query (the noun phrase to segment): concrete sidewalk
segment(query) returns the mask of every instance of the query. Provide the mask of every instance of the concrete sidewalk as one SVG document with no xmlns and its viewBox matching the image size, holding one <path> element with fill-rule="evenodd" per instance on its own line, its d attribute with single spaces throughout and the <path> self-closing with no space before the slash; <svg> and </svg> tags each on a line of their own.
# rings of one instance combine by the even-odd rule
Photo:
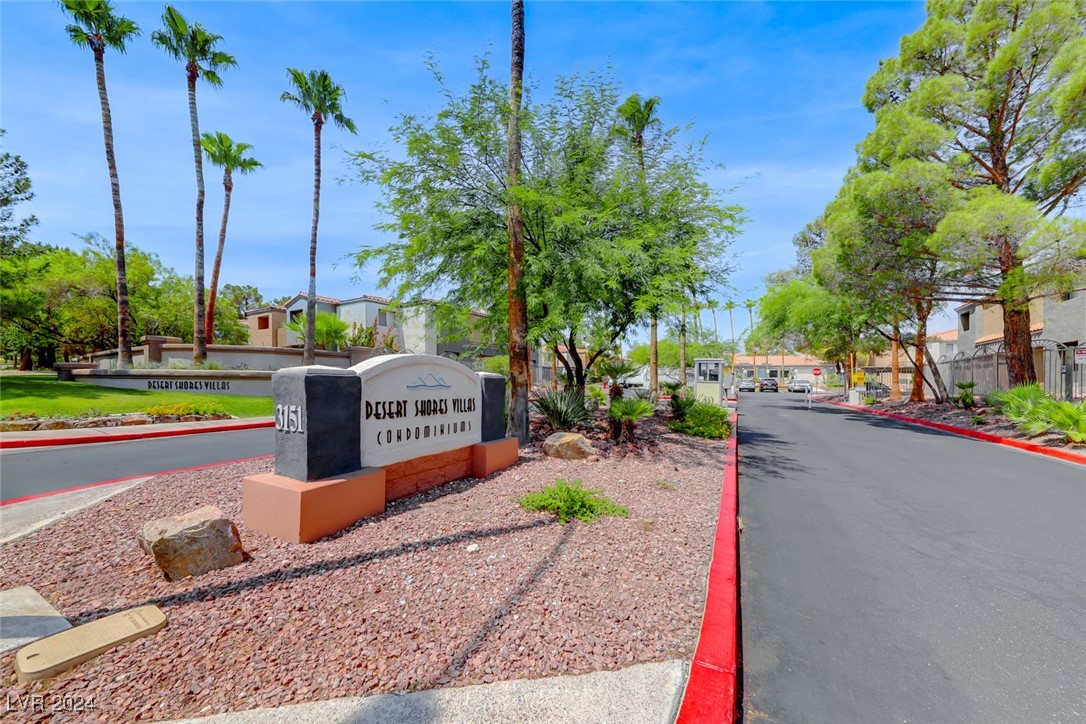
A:
<svg viewBox="0 0 1086 724">
<path fill-rule="evenodd" d="M 253 418 L 155 424 L 39 431 L 0 432 L 0 449 L 14 449 L 18 448 L 122 441 L 203 433 L 250 429 L 274 426 L 274 419 L 270 417 Z"/>
</svg>

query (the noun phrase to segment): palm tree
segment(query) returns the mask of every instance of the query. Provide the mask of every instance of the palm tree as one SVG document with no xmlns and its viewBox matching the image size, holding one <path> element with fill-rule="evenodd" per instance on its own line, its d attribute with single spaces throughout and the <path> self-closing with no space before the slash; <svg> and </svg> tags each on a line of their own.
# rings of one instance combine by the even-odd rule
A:
<svg viewBox="0 0 1086 724">
<path fill-rule="evenodd" d="M 729 320 L 732 348 L 732 356 L 731 365 L 734 371 L 736 348 L 737 350 L 734 330 L 733 311 L 737 306 L 734 301 L 728 300 L 722 304 L 722 309 L 728 312 Z"/>
<path fill-rule="evenodd" d="M 115 234 L 115 257 L 117 290 L 118 367 L 129 367 L 132 362 L 129 307 L 125 252 L 125 237 L 123 216 L 114 146 L 111 114 L 106 86 L 104 67 L 104 54 L 107 47 L 125 53 L 127 41 L 139 35 L 140 27 L 129 18 L 115 14 L 112 4 L 107 0 L 62 0 L 62 9 L 76 21 L 65 28 L 75 45 L 91 48 L 94 59 L 98 91 L 101 108 L 105 150 L 114 210 Z"/>
<path fill-rule="evenodd" d="M 197 183 L 194 286 L 195 290 L 193 361 L 197 365 L 206 359 L 203 212 L 205 194 L 202 164 L 202 155 L 196 99 L 196 81 L 201 77 L 212 86 L 222 86 L 218 71 L 238 65 L 233 56 L 214 48 L 223 37 L 209 32 L 199 23 L 189 24 L 174 7 L 166 5 L 163 16 L 163 29 L 152 33 L 152 42 L 176 60 L 183 61 L 186 72 L 190 121 Z"/>
<path fill-rule="evenodd" d="M 630 140 L 636 152 L 642 189 L 644 194 L 646 179 L 646 172 L 644 156 L 644 131 L 651 126 L 659 123 L 656 113 L 656 108 L 660 101 L 659 97 L 652 97 L 644 100 L 636 93 L 629 96 L 617 109 L 618 114 L 626 124 Z M 650 348 L 649 381 L 651 391 L 654 395 L 658 394 L 658 318 L 660 310 L 658 305 L 650 309 Z"/>
<path fill-rule="evenodd" d="M 530 383 L 530 368 L 527 341 L 528 326 L 525 290 L 523 279 L 524 270 L 525 238 L 523 211 L 512 197 L 508 206 L 507 228 L 508 236 L 508 310 L 509 317 L 510 393 L 508 421 L 508 434 L 517 438 L 521 446 L 527 444 L 529 437 L 528 395 Z M 523 88 L 523 73 L 525 40 L 523 0 L 511 0 L 511 66 L 506 179 L 507 187 L 511 189 L 519 184 L 521 165 L 521 139 L 520 116 Z"/>
<path fill-rule="evenodd" d="M 750 326 L 748 329 L 748 344 L 753 334 L 753 310 L 757 304 L 756 300 L 747 299 L 743 302 L 743 306 L 747 309 L 750 319 Z M 753 365 L 756 373 L 756 360 L 752 360 L 755 364 Z M 756 354 L 756 351 L 752 350 L 752 354 Z"/>
<path fill-rule="evenodd" d="M 313 211 L 310 248 L 310 271 L 306 315 L 306 333 L 302 365 L 314 364 L 314 330 L 316 310 L 316 258 L 321 176 L 321 132 L 326 120 L 331 119 L 337 127 L 356 134 L 356 127 L 352 119 L 344 115 L 342 107 L 345 92 L 341 85 L 336 84 L 325 70 L 304 72 L 294 68 L 288 68 L 288 75 L 292 88 L 282 93 L 280 99 L 285 102 L 292 103 L 309 115 L 314 127 L 314 180 Z"/>
<path fill-rule="evenodd" d="M 224 169 L 223 183 L 225 192 L 224 205 L 217 250 L 213 266 L 207 304 L 205 326 L 205 342 L 210 345 L 213 341 L 215 308 L 219 275 L 224 248 L 233 184 L 232 174 L 235 170 L 240 174 L 250 173 L 263 166 L 260 162 L 245 155 L 248 150 L 252 148 L 250 144 L 240 142 L 236 143 L 226 134 L 222 132 L 201 134 L 201 144 L 210 162 L 216 166 Z"/>
<path fill-rule="evenodd" d="M 716 311 L 720 308 L 720 302 L 715 299 L 711 299 L 706 302 L 706 307 L 711 311 L 713 319 L 714 338 L 714 342 L 718 342 L 719 340 Z"/>
</svg>

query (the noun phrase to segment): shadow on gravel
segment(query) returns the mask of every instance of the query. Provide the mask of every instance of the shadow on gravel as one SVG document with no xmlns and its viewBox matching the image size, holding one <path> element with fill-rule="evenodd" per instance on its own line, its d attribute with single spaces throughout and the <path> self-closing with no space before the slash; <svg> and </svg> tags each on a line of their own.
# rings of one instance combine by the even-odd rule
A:
<svg viewBox="0 0 1086 724">
<path fill-rule="evenodd" d="M 363 553 L 335 560 L 321 561 L 297 567 L 272 571 L 244 579 L 216 586 L 196 588 L 185 592 L 151 599 L 127 606 L 81 612 L 72 621 L 74 626 L 99 618 L 143 605 L 171 606 L 232 596 L 274 584 L 325 574 L 331 571 L 349 568 L 430 548 L 463 543 L 467 541 L 488 539 L 535 528 L 558 524 L 555 518 L 535 521 L 526 524 L 462 532 L 436 538 L 402 544 L 391 548 Z M 563 545 L 567 535 L 558 542 Z"/>
<path fill-rule="evenodd" d="M 563 525 L 562 533 L 551 548 L 519 583 L 514 591 L 501 603 L 496 607 L 488 619 L 482 624 L 471 638 L 452 658 L 448 665 L 439 673 L 431 677 L 426 683 L 431 686 L 439 686 L 447 684 L 460 674 L 464 666 L 492 633 L 498 628 L 504 618 L 512 612 L 541 578 L 552 568 L 555 562 L 562 554 L 575 529 L 573 524 Z"/>
</svg>

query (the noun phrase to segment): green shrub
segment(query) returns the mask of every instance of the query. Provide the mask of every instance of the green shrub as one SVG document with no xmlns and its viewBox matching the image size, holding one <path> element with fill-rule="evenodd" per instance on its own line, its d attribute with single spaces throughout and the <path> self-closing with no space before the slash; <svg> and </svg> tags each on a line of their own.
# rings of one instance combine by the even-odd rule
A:
<svg viewBox="0 0 1086 724">
<path fill-rule="evenodd" d="M 1047 398 L 1042 387 L 1037 383 L 1023 383 L 1008 390 L 993 393 L 994 397 L 1001 403 L 1002 413 L 1011 420 L 1022 425 L 1037 417 L 1036 409 Z"/>
<path fill-rule="evenodd" d="M 555 391 L 547 391 L 541 394 L 534 403 L 536 410 L 545 417 L 553 429 L 557 431 L 570 430 L 576 423 L 586 421 L 592 417 L 585 407 L 585 399 L 577 388 L 568 388 Z"/>
<path fill-rule="evenodd" d="M 689 412 L 698 401 L 691 392 L 687 390 L 680 390 L 673 393 L 669 401 L 670 410 L 675 420 L 680 421 L 685 420 Z"/>
<path fill-rule="evenodd" d="M 508 355 L 502 355 L 486 358 L 483 362 L 483 367 L 484 371 L 503 375 L 507 380 L 510 376 L 510 364 Z"/>
<path fill-rule="evenodd" d="M 866 395 L 862 398 L 865 405 L 875 405 L 878 401 L 877 397 L 870 395 Z"/>
<path fill-rule="evenodd" d="M 222 370 L 226 368 L 221 362 L 213 360 L 208 360 L 206 359 L 198 365 L 196 369 L 213 370 Z"/>
<path fill-rule="evenodd" d="M 156 416 L 214 415 L 226 415 L 225 409 L 216 403 L 206 402 L 196 403 L 186 401 L 166 404 L 161 404 L 146 408 L 144 412 L 149 415 Z"/>
<path fill-rule="evenodd" d="M 1065 435 L 1069 443 L 1086 443 L 1086 402 L 1077 403 L 1069 401 L 1046 400 L 1038 409 L 1039 415 L 1048 428 Z"/>
<path fill-rule="evenodd" d="M 1042 387 L 1037 383 L 1025 383 L 995 394 L 1002 407 L 1002 413 L 1017 424 L 1024 431 L 1031 435 L 1040 435 L 1052 430 L 1065 435 L 1068 441 L 1074 443 L 1086 443 L 1086 402 L 1057 401 L 1046 395 Z"/>
<path fill-rule="evenodd" d="M 637 398 L 651 403 L 654 407 L 658 400 L 658 396 L 649 388 L 635 390 L 635 394 Z"/>
<path fill-rule="evenodd" d="M 607 394 L 601 387 L 594 385 L 590 385 L 585 388 L 586 396 L 585 400 L 587 409 L 594 410 L 598 409 L 607 402 L 608 398 Z"/>
<path fill-rule="evenodd" d="M 639 399 L 612 399 L 609 412 L 612 439 L 627 442 L 634 442 L 637 423 L 641 418 L 650 417 L 655 413 L 655 405 L 647 400 Z"/>
<path fill-rule="evenodd" d="M 987 423 L 987 419 L 983 415 L 973 414 L 972 417 L 972 421 L 974 425 L 982 425 Z"/>
<path fill-rule="evenodd" d="M 731 433 L 730 414 L 726 408 L 706 403 L 698 402 L 688 411 L 685 420 L 677 420 L 669 424 L 669 428 L 674 431 L 699 437 L 714 439 L 726 438 Z"/>
<path fill-rule="evenodd" d="M 628 517 L 628 509 L 601 495 L 599 490 L 583 489 L 581 481 L 577 480 L 571 486 L 566 480 L 557 479 L 555 485 L 546 487 L 538 492 L 526 494 L 517 501 L 527 511 L 549 511 L 557 515 L 560 523 L 564 524 L 574 518 L 590 524 L 603 515 L 622 517 Z"/>
<path fill-rule="evenodd" d="M 993 409 L 996 414 L 1002 414 L 1002 403 L 997 392 L 989 392 L 985 397 L 985 404 L 989 407 Z"/>
<path fill-rule="evenodd" d="M 949 399 L 955 406 L 965 410 L 972 409 L 975 405 L 975 399 L 972 391 L 976 384 L 975 380 L 968 382 L 961 382 L 955 383 L 957 388 L 961 391 L 958 395 L 949 396 Z"/>
<path fill-rule="evenodd" d="M 682 391 L 685 386 L 684 383 L 676 381 L 667 381 L 660 383 L 660 387 L 670 396 L 674 396 Z"/>
</svg>

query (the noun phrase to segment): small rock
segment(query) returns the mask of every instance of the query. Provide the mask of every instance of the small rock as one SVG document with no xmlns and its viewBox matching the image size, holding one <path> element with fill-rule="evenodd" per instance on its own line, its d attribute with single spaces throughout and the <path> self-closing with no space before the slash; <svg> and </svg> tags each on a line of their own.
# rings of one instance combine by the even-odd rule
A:
<svg viewBox="0 0 1086 724">
<path fill-rule="evenodd" d="M 71 421 L 62 419 L 48 419 L 40 423 L 36 429 L 39 430 L 54 430 L 71 429 L 73 424 Z"/>
<path fill-rule="evenodd" d="M 598 455 L 591 455 L 586 459 L 590 462 L 599 462 L 600 458 Z"/>
<path fill-rule="evenodd" d="M 40 424 L 40 420 L 34 419 L 18 419 L 16 420 L 4 420 L 0 421 L 0 432 L 26 431 L 33 430 Z"/>
<path fill-rule="evenodd" d="M 568 432 L 557 432 L 549 436 L 544 443 L 543 450 L 545 455 L 565 459 L 585 459 L 595 454 L 595 450 L 589 440 L 582 435 Z"/>
<path fill-rule="evenodd" d="M 472 553 L 477 552 L 481 547 L 477 544 L 474 543 L 467 546 L 466 551 Z"/>
<path fill-rule="evenodd" d="M 237 528 L 229 519 L 224 518 L 220 510 L 212 506 L 204 507 L 180 516 L 159 519 L 146 523 L 137 536 L 141 549 L 154 556 L 156 563 L 169 580 L 177 580 L 186 576 L 192 576 L 242 563 L 246 558 Z"/>
<path fill-rule="evenodd" d="M 125 416 L 122 421 L 122 426 L 129 426 L 146 425 L 151 423 L 151 417 L 144 415 L 133 415 L 131 416 Z"/>
</svg>

